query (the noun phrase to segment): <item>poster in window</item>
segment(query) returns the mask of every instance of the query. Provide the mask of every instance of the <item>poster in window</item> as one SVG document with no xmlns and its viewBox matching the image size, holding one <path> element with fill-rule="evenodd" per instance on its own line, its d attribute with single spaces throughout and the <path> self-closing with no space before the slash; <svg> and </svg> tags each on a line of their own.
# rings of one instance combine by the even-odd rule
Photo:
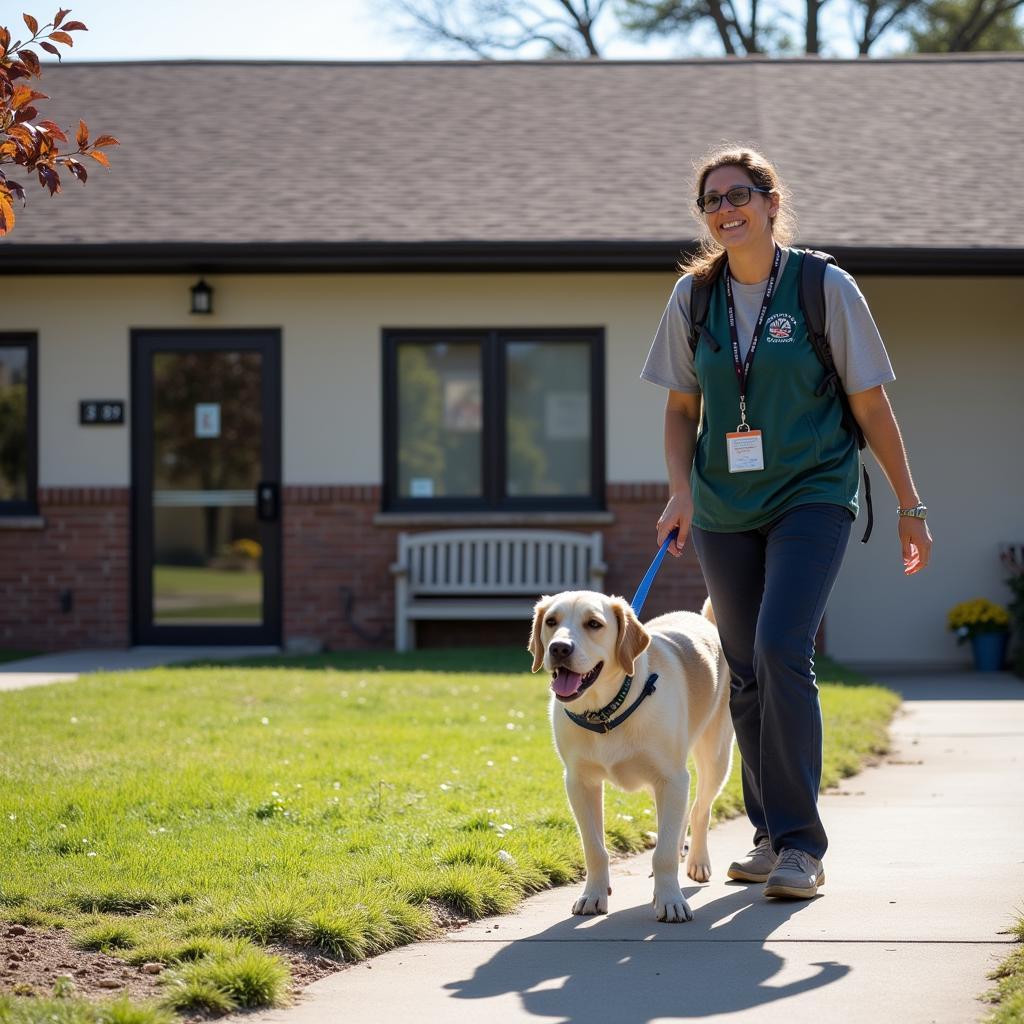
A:
<svg viewBox="0 0 1024 1024">
<path fill-rule="evenodd" d="M 200 438 L 219 438 L 221 433 L 220 416 L 220 403 L 197 403 L 195 407 L 195 437 Z"/>
<path fill-rule="evenodd" d="M 590 406 L 588 393 L 583 391 L 563 392 L 552 391 L 545 394 L 545 406 L 544 429 L 546 439 L 554 441 L 587 441 L 590 435 Z"/>
<path fill-rule="evenodd" d="M 480 379 L 476 376 L 447 376 L 444 381 L 444 426 L 447 431 L 458 433 L 479 433 L 482 426 L 482 400 Z"/>
</svg>

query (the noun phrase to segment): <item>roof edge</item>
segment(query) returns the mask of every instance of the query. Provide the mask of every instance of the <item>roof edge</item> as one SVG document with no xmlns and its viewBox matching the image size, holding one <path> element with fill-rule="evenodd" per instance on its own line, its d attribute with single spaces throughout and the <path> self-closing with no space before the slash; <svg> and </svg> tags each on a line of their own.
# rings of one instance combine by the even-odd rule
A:
<svg viewBox="0 0 1024 1024">
<path fill-rule="evenodd" d="M 681 256 L 694 252 L 693 240 L 646 242 L 605 240 L 537 241 L 467 241 L 220 243 L 165 242 L 159 243 L 21 244 L 10 241 L 0 245 L 0 271 L 6 275 L 53 274 L 274 273 L 587 272 L 672 272 Z M 1024 275 L 1024 248 L 987 248 L 844 246 L 816 240 L 802 243 L 831 252 L 850 273 L 933 276 Z"/>
<path fill-rule="evenodd" d="M 717 55 L 670 58 L 582 58 L 474 59 L 464 58 L 438 59 L 328 59 L 200 57 L 162 57 L 122 59 L 107 58 L 85 59 L 62 63 L 48 60 L 41 63 L 48 70 L 63 68 L 125 66 L 305 66 L 338 67 L 400 66 L 435 67 L 439 66 L 492 68 L 514 66 L 573 67 L 644 66 L 773 64 L 810 64 L 871 66 L 886 64 L 901 64 L 1019 62 L 1024 61 L 1024 51 L 962 51 L 950 53 L 915 53 L 874 57 L 855 56 L 827 57 L 806 54 L 779 56 L 761 54 Z"/>
</svg>

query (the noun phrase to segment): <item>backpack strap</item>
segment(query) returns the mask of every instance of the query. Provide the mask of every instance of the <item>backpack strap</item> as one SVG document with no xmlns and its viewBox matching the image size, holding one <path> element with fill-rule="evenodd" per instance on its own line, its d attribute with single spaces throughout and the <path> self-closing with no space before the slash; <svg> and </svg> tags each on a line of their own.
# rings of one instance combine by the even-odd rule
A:
<svg viewBox="0 0 1024 1024">
<path fill-rule="evenodd" d="M 819 397 L 827 393 L 841 402 L 843 425 L 855 439 L 859 450 L 865 449 L 866 440 L 849 404 L 849 400 L 836 369 L 826 329 L 824 278 L 828 264 L 837 265 L 835 258 L 828 253 L 808 249 L 804 250 L 798 286 L 799 303 L 804 316 L 812 346 L 825 371 L 823 379 L 816 392 Z M 873 512 L 869 479 L 866 467 L 862 465 L 865 488 L 865 502 L 867 522 L 862 542 L 868 542 L 873 526 Z"/>
<path fill-rule="evenodd" d="M 720 351 L 721 345 L 706 327 L 706 323 L 712 293 L 725 265 L 725 260 L 721 266 L 700 281 L 694 279 L 691 291 L 689 320 L 690 328 L 688 340 L 691 353 L 695 355 L 698 344 L 702 336 L 715 352 Z"/>
</svg>

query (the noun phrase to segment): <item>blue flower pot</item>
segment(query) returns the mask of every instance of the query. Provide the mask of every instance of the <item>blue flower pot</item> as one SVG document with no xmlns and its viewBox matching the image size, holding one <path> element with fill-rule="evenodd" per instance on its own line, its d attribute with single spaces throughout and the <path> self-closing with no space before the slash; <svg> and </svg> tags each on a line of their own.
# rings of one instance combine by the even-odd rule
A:
<svg viewBox="0 0 1024 1024">
<path fill-rule="evenodd" d="M 985 632 L 976 634 L 971 637 L 971 642 L 975 665 L 975 669 L 980 672 L 986 672 L 999 671 L 1003 666 L 1005 658 L 1008 636 L 1006 631 L 999 632 Z"/>
</svg>

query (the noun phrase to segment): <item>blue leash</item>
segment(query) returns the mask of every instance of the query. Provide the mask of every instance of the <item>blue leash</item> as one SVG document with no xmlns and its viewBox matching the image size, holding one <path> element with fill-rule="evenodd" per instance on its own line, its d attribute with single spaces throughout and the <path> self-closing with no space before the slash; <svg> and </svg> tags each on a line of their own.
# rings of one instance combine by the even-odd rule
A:
<svg viewBox="0 0 1024 1024">
<path fill-rule="evenodd" d="M 679 529 L 673 529 L 662 544 L 651 565 L 639 586 L 631 602 L 634 611 L 638 617 L 666 553 L 668 546 L 676 537 Z"/>
</svg>

